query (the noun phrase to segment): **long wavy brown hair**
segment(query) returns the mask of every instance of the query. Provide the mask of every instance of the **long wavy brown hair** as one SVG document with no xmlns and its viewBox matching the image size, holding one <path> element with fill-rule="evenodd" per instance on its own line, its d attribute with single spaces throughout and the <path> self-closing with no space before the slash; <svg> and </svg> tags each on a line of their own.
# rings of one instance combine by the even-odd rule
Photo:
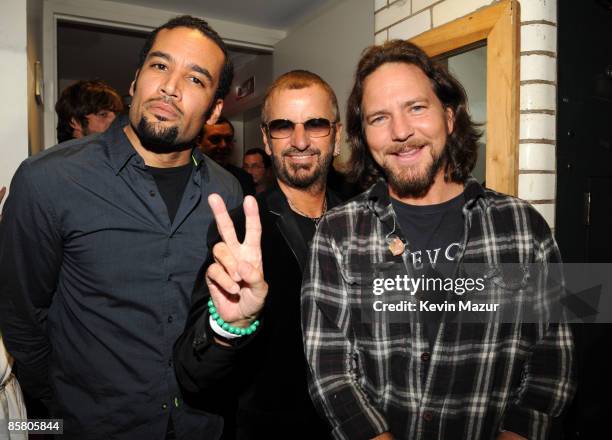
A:
<svg viewBox="0 0 612 440">
<path fill-rule="evenodd" d="M 392 40 L 378 46 L 372 46 L 364 50 L 356 70 L 353 87 L 347 103 L 347 135 L 351 153 L 347 166 L 349 179 L 366 188 L 376 181 L 380 176 L 384 176 L 384 171 L 374 160 L 369 150 L 364 132 L 362 106 L 364 80 L 383 64 L 395 62 L 407 63 L 418 67 L 430 80 L 434 92 L 444 107 L 452 110 L 454 117 L 454 130 L 448 137 L 445 150 L 445 162 L 444 177 L 446 181 L 462 183 L 468 178 L 476 163 L 478 147 L 477 142 L 481 134 L 477 124 L 472 121 L 467 109 L 467 99 L 465 89 L 448 71 L 445 67 L 429 58 L 422 49 L 412 43 L 401 40 Z"/>
</svg>

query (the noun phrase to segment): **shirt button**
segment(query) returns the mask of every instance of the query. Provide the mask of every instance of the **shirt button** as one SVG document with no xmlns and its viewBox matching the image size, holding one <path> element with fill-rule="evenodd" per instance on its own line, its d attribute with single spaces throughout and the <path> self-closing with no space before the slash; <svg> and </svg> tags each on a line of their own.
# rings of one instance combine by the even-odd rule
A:
<svg viewBox="0 0 612 440">
<path fill-rule="evenodd" d="M 173 361 L 174 360 L 170 359 L 168 361 L 168 366 L 169 366 L 171 367 L 173 363 Z"/>
<path fill-rule="evenodd" d="M 424 362 L 428 362 L 430 360 L 431 356 L 429 352 L 423 352 L 421 355 L 421 360 Z"/>
<path fill-rule="evenodd" d="M 169 407 L 168 406 L 166 403 L 163 403 L 161 406 L 162 409 L 165 410 Z"/>
<path fill-rule="evenodd" d="M 167 319 L 168 323 L 172 323 L 173 321 L 173 316 L 171 315 L 169 315 Z"/>
<path fill-rule="evenodd" d="M 427 422 L 431 422 L 433 419 L 433 414 L 430 412 L 424 412 L 423 415 L 423 419 Z"/>
<path fill-rule="evenodd" d="M 151 197 L 154 197 L 156 194 L 154 190 L 150 190 L 149 193 Z"/>
</svg>

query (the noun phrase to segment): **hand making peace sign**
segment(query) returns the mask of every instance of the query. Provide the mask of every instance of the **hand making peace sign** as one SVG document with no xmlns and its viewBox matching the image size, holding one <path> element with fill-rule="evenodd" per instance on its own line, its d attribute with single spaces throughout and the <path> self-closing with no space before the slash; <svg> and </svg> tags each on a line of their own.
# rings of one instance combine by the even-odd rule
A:
<svg viewBox="0 0 612 440">
<path fill-rule="evenodd" d="M 244 242 L 240 243 L 237 238 L 234 226 L 221 197 L 215 193 L 208 197 L 208 202 L 212 210 L 222 241 L 216 244 L 212 250 L 215 263 L 211 264 L 206 273 L 206 282 L 218 313 L 225 322 L 237 327 L 246 327 L 250 325 L 262 308 L 268 291 L 268 286 L 263 277 L 262 259 L 260 242 L 261 238 L 261 224 L 256 200 L 251 196 L 245 197 L 243 205 L 246 222 L 246 230 Z"/>
</svg>

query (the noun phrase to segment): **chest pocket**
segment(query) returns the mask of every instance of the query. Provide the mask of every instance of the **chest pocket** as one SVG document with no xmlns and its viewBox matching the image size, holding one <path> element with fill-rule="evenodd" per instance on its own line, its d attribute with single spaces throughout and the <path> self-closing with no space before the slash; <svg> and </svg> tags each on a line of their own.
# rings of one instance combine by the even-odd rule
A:
<svg viewBox="0 0 612 440">
<path fill-rule="evenodd" d="M 485 285 L 484 291 L 479 294 L 486 303 L 499 304 L 497 309 L 500 313 L 499 319 L 506 323 L 531 322 L 539 322 L 542 311 L 547 309 L 545 304 L 546 300 L 546 292 L 541 291 L 541 286 L 538 286 L 538 274 L 531 265 L 509 263 L 488 266 L 480 271 L 478 276 L 484 279 Z"/>
</svg>

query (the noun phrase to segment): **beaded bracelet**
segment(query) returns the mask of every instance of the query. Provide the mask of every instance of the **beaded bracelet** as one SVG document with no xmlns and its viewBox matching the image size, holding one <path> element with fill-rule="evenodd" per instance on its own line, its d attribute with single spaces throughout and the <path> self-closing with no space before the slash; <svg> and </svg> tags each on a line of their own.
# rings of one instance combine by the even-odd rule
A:
<svg viewBox="0 0 612 440">
<path fill-rule="evenodd" d="M 219 315 L 211 297 L 208 302 L 209 311 L 211 318 L 217 322 L 217 323 L 222 329 L 239 336 L 250 335 L 256 330 L 259 325 L 259 320 L 255 320 L 249 327 L 243 328 L 236 327 L 229 324 L 222 319 Z"/>
</svg>

